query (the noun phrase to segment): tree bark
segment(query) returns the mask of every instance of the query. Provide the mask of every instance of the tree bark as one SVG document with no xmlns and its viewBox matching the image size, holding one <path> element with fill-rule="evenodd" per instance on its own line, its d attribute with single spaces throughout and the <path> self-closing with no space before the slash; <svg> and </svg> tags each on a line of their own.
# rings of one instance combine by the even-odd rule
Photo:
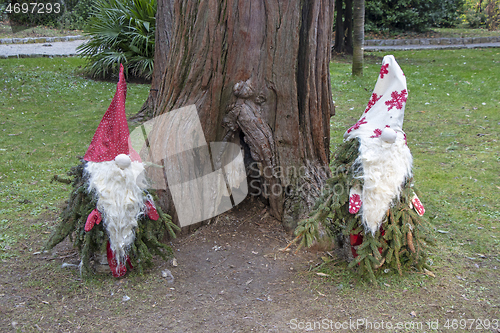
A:
<svg viewBox="0 0 500 333">
<path fill-rule="evenodd" d="M 269 204 L 269 212 L 288 229 L 294 228 L 298 220 L 306 216 L 330 173 L 329 164 L 330 118 L 334 113 L 329 74 L 330 46 L 334 0 L 302 1 L 257 0 L 248 1 L 236 0 L 177 0 L 174 4 L 174 33 L 166 71 L 161 80 L 155 116 L 192 104 L 196 105 L 207 142 L 228 141 L 240 143 L 245 151 L 245 162 L 257 182 L 249 185 Z M 167 191 L 163 196 L 163 204 L 171 214 L 173 207 Z"/>
<path fill-rule="evenodd" d="M 335 33 L 335 38 L 334 51 L 337 53 L 342 53 L 353 54 L 353 36 L 352 38 L 353 30 L 353 4 L 352 0 L 336 0 L 335 5 L 336 10 Z"/>
<path fill-rule="evenodd" d="M 345 38 L 344 46 L 345 48 L 345 52 L 348 54 L 353 54 L 353 0 L 344 0 L 345 2 L 344 30 Z"/>
<path fill-rule="evenodd" d="M 333 0 L 303 1 L 256 0 L 250 1 L 225 0 L 177 0 L 174 4 L 174 33 L 166 71 L 161 80 L 155 116 L 191 104 L 196 105 L 207 142 L 227 141 L 240 142 L 246 152 L 245 161 L 257 182 L 251 185 L 269 205 L 269 212 L 288 229 L 294 228 L 298 220 L 306 216 L 330 173 L 329 168 L 330 117 L 334 112 L 330 85 L 329 62 L 333 7 Z M 167 190 L 162 196 L 163 207 L 173 214 L 173 206 Z"/>
<path fill-rule="evenodd" d="M 344 16 L 343 4 L 343 0 L 336 0 L 335 3 L 336 20 L 335 23 L 335 41 L 334 48 L 335 52 L 339 53 L 343 53 L 344 51 L 344 41 L 345 43 L 344 34 L 344 24 L 343 20 Z"/>
<path fill-rule="evenodd" d="M 149 96 L 144 103 L 139 112 L 130 118 L 131 121 L 143 122 L 149 119 L 153 116 L 156 105 L 157 97 L 160 84 L 167 67 L 167 58 L 168 60 L 170 46 L 172 42 L 173 32 L 173 4 L 174 0 L 158 0 L 157 3 L 155 41 L 154 68 Z"/>
<path fill-rule="evenodd" d="M 355 76 L 363 76 L 364 56 L 364 21 L 365 11 L 364 0 L 354 0 L 353 23 L 353 55 L 352 74 Z"/>
</svg>

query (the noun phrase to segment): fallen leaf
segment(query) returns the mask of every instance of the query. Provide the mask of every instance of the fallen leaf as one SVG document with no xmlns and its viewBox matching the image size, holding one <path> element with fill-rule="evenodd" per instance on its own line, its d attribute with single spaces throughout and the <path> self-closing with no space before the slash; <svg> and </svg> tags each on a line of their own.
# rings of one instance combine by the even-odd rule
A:
<svg viewBox="0 0 500 333">
<path fill-rule="evenodd" d="M 424 268 L 424 273 L 427 275 L 435 278 L 436 277 L 434 273 L 433 272 L 428 270 Z"/>
<path fill-rule="evenodd" d="M 315 273 L 319 276 L 325 276 L 326 277 L 330 275 L 323 273 L 319 272 Z"/>
</svg>

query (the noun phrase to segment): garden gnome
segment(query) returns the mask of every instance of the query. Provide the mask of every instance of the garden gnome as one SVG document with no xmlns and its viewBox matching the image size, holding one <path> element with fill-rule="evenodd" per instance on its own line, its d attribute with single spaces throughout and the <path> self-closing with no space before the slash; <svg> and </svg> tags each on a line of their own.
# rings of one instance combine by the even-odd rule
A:
<svg viewBox="0 0 500 333">
<path fill-rule="evenodd" d="M 405 182 L 412 177 L 412 156 L 407 144 L 406 135 L 403 131 L 404 110 L 408 94 L 405 75 L 392 55 L 384 56 L 378 80 L 367 106 L 359 121 L 344 133 L 344 141 L 356 138 L 360 140 L 359 155 L 355 162 L 355 177 L 362 179 L 363 185 L 351 188 L 349 198 L 349 213 L 354 214 L 360 214 L 365 231 L 374 234 L 380 227 L 392 202 L 400 196 L 402 188 Z M 424 213 L 424 209 L 420 201 L 415 195 L 412 200 L 412 205 L 420 216 Z M 351 235 L 351 245 L 357 245 L 361 244 L 362 233 L 358 235 Z"/>
<path fill-rule="evenodd" d="M 147 184 L 144 179 L 144 166 L 139 155 L 130 145 L 129 130 L 125 113 L 125 103 L 127 87 L 123 71 L 123 65 L 120 65 L 119 80 L 114 98 L 99 125 L 84 158 L 86 162 L 84 171 L 88 184 L 88 189 L 96 198 L 97 206 L 88 216 L 85 228 L 87 232 L 102 221 L 109 238 L 107 246 L 107 260 L 113 276 L 118 277 L 125 275 L 127 262 L 131 266 L 128 252 L 135 239 L 135 229 L 138 224 L 137 220 L 141 215 L 146 213 L 151 220 L 158 220 L 158 214 L 154 206 L 151 196 L 145 192 Z"/>
</svg>

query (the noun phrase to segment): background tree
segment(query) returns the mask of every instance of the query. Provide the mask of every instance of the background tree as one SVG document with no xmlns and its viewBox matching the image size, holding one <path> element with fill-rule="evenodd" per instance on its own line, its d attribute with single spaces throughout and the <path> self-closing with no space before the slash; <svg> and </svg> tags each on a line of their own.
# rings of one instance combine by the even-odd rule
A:
<svg viewBox="0 0 500 333">
<path fill-rule="evenodd" d="M 353 31 L 353 0 L 336 0 L 335 7 L 336 18 L 335 21 L 335 38 L 334 51 L 338 53 L 342 53 L 353 54 L 353 41 L 352 37 Z"/>
<path fill-rule="evenodd" d="M 354 7 L 353 14 L 353 55 L 352 74 L 356 76 L 363 76 L 364 52 L 363 48 L 364 44 L 364 21 L 365 11 L 364 0 L 354 0 L 353 7 Z"/>
<path fill-rule="evenodd" d="M 285 228 L 292 228 L 309 210 L 329 174 L 330 116 L 334 113 L 329 76 L 330 45 L 334 4 L 332 0 L 282 2 L 275 0 L 238 1 L 234 0 L 176 0 L 173 7 L 173 37 L 167 62 L 167 71 L 163 73 L 156 106 L 156 115 L 191 104 L 196 105 L 207 142 L 222 141 L 240 142 L 245 150 L 245 164 L 255 166 L 253 175 L 258 185 L 257 191 L 268 204 L 270 214 L 282 221 Z M 176 217 L 168 191 L 159 194 L 163 206 Z M 181 129 L 172 128 L 181 138 L 184 134 Z"/>
<path fill-rule="evenodd" d="M 131 117 L 130 120 L 140 122 L 148 119 L 152 117 L 155 109 L 158 91 L 163 75 L 167 67 L 167 61 L 172 40 L 173 28 L 173 0 L 158 0 L 157 6 L 156 19 L 155 41 L 154 66 L 150 91 L 150 94 L 138 113 Z"/>
<path fill-rule="evenodd" d="M 487 16 L 486 27 L 487 25 L 488 30 L 492 31 L 497 30 L 499 25 L 500 25 L 500 0 L 489 0 L 489 1 L 485 9 Z"/>
</svg>

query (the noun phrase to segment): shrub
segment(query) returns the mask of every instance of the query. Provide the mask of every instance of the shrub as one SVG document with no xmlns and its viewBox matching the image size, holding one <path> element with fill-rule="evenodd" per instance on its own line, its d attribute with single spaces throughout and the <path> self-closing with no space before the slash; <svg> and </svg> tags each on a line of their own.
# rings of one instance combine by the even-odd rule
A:
<svg viewBox="0 0 500 333">
<path fill-rule="evenodd" d="M 62 27 L 68 29 L 84 29 L 93 9 L 94 0 L 66 0 L 67 9 L 61 17 L 60 16 L 59 22 Z"/>
<path fill-rule="evenodd" d="M 453 26 L 459 22 L 459 17 L 463 9 L 464 4 L 464 0 L 432 0 L 428 1 L 418 0 L 366 0 L 366 30 L 391 31 L 413 31 L 420 32 L 425 31 L 434 26 Z"/>
<path fill-rule="evenodd" d="M 93 0 L 53 0 L 39 3 L 46 6 L 51 5 L 50 12 L 48 7 L 44 7 L 44 13 L 37 13 L 40 7 L 33 7 L 34 0 L 6 0 L 0 6 L 0 10 L 4 13 L 10 3 L 12 9 L 16 2 L 19 6 L 18 9 L 20 9 L 18 13 L 12 12 L 6 13 L 11 22 L 17 25 L 32 26 L 40 25 L 56 27 L 61 27 L 69 29 L 83 29 L 87 20 L 90 15 Z M 25 8 L 22 7 L 24 3 Z M 58 4 L 56 8 L 56 3 Z"/>
<path fill-rule="evenodd" d="M 436 6 L 437 12 L 435 17 L 436 21 L 433 25 L 443 27 L 453 27 L 460 23 L 460 17 L 463 13 L 465 8 L 465 0 L 443 0 L 441 1 L 434 1 L 434 5 Z"/>
<path fill-rule="evenodd" d="M 131 76 L 143 79 L 150 79 L 153 72 L 155 25 L 155 17 L 157 5 L 156 0 L 95 0 L 95 11 L 89 20 L 87 29 L 90 40 L 78 48 L 82 56 L 88 60 L 85 70 L 92 78 L 108 78 L 118 73 L 120 62 L 124 65 L 127 76 Z"/>
<path fill-rule="evenodd" d="M 490 30 L 497 30 L 499 25 L 500 25 L 500 0 L 490 0 L 486 8 L 487 18 L 486 25 L 489 31 Z"/>
<path fill-rule="evenodd" d="M 470 9 L 468 9 L 465 13 L 464 17 L 467 24 L 470 28 L 478 28 L 483 27 L 486 25 L 487 17 L 485 13 L 483 12 L 478 12 L 474 10 Z"/>
<path fill-rule="evenodd" d="M 11 22 L 17 25 L 34 26 L 39 25 L 54 26 L 58 26 L 58 20 L 64 12 L 66 8 L 63 0 L 56 0 L 48 2 L 39 2 L 42 6 L 34 6 L 29 4 L 35 1 L 25 0 L 8 0 L 4 2 L 5 6 L 5 10 L 9 10 L 9 12 L 4 12 Z M 50 7 L 45 7 L 46 5 L 49 6 L 50 3 Z"/>
</svg>

